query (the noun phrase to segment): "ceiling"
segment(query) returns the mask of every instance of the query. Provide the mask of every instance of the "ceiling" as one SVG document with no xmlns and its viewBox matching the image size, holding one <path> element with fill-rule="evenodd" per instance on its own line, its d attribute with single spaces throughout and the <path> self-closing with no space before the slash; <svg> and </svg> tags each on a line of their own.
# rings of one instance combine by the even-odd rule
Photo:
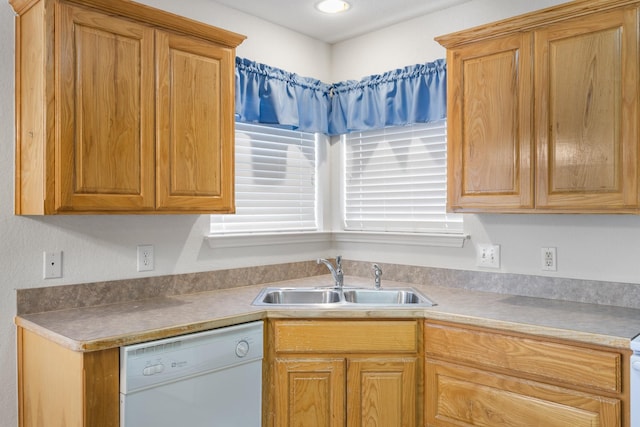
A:
<svg viewBox="0 0 640 427">
<path fill-rule="evenodd" d="M 472 0 L 348 0 L 351 4 L 351 8 L 342 14 L 330 15 L 317 11 L 314 6 L 320 0 L 215 0 L 216 2 L 268 21 L 331 44 L 364 34 L 402 21 L 467 2 Z"/>
</svg>

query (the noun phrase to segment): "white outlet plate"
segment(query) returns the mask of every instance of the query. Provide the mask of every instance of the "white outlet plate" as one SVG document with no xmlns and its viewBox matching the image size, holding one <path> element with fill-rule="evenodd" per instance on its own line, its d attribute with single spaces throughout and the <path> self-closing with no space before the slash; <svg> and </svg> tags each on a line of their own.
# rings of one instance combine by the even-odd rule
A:
<svg viewBox="0 0 640 427">
<path fill-rule="evenodd" d="M 62 251 L 58 252 L 43 252 L 43 278 L 47 279 L 62 278 Z"/>
<path fill-rule="evenodd" d="M 138 245 L 137 248 L 137 268 L 138 272 L 146 271 L 150 271 L 154 270 L 154 249 L 153 245 Z"/>
<path fill-rule="evenodd" d="M 497 269 L 500 268 L 500 245 L 482 244 L 478 244 L 476 248 L 477 250 L 477 266 L 484 268 L 493 268 Z"/>
<path fill-rule="evenodd" d="M 542 247 L 541 250 L 541 269 L 544 271 L 557 271 L 557 251 L 555 247 Z"/>
</svg>

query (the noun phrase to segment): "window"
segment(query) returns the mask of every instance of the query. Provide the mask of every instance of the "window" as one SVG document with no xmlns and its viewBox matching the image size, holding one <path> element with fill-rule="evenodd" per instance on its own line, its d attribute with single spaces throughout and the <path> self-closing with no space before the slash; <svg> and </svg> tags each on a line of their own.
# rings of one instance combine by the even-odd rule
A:
<svg viewBox="0 0 640 427">
<path fill-rule="evenodd" d="M 317 230 L 317 192 L 316 188 L 317 166 L 317 146 L 315 134 L 295 131 L 270 126 L 242 123 L 236 123 L 235 141 L 236 215 L 211 215 L 211 234 L 237 234 L 312 231 Z"/>
<path fill-rule="evenodd" d="M 446 120 L 434 123 L 421 124 L 348 134 L 343 137 L 344 159 L 344 226 L 347 231 L 430 233 L 462 233 L 462 215 L 446 213 Z"/>
</svg>

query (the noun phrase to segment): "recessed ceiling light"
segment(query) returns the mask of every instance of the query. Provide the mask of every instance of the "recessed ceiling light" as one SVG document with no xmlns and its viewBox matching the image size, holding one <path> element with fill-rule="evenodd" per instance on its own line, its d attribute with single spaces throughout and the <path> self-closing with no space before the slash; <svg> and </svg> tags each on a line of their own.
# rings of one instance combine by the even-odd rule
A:
<svg viewBox="0 0 640 427">
<path fill-rule="evenodd" d="M 314 6 L 321 12 L 334 14 L 344 12 L 348 10 L 352 6 L 348 2 L 341 0 L 322 0 Z"/>
</svg>

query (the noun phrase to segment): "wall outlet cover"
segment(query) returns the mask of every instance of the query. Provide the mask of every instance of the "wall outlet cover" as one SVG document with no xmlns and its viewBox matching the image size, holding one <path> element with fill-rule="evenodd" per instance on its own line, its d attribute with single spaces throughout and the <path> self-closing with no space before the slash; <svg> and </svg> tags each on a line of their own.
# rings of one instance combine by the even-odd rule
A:
<svg viewBox="0 0 640 427">
<path fill-rule="evenodd" d="M 542 247 L 541 250 L 541 269 L 544 271 L 557 271 L 557 251 L 555 247 Z"/>
<path fill-rule="evenodd" d="M 484 244 L 478 244 L 476 250 L 477 248 L 477 266 L 483 268 L 492 268 L 496 269 L 500 268 L 500 245 Z"/>
<path fill-rule="evenodd" d="M 154 270 L 154 245 L 138 245 L 137 248 L 137 268 L 138 272 L 149 271 Z"/>
<path fill-rule="evenodd" d="M 62 252 L 48 252 L 44 251 L 43 254 L 43 278 L 47 279 L 62 278 Z"/>
</svg>

